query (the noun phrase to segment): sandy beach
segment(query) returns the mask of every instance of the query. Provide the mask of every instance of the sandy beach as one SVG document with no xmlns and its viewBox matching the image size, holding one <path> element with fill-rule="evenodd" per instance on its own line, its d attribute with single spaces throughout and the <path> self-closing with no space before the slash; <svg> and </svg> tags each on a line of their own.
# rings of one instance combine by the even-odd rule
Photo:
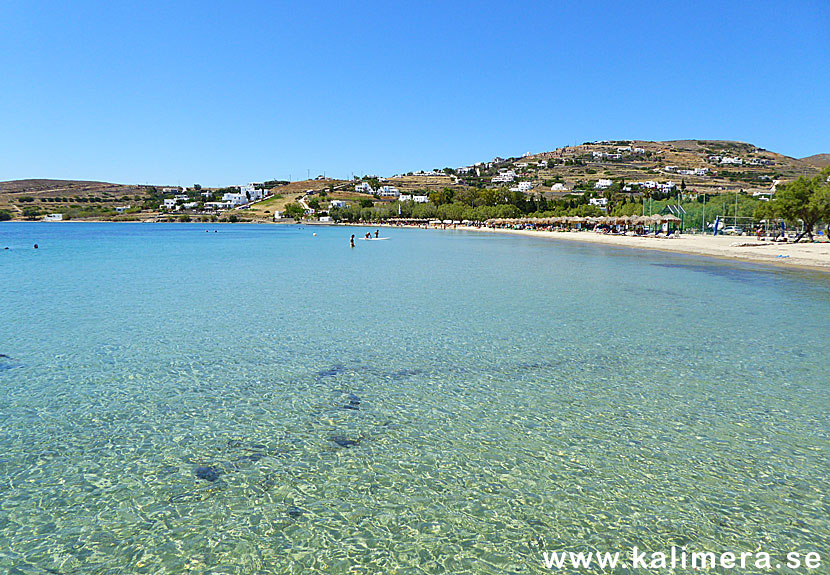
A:
<svg viewBox="0 0 830 575">
<path fill-rule="evenodd" d="M 591 231 L 565 231 L 561 232 L 464 227 L 459 229 L 547 238 L 553 240 L 576 241 L 623 247 L 657 250 L 749 262 L 768 264 L 789 268 L 812 269 L 830 273 L 830 242 L 814 243 L 779 243 L 764 241 L 757 241 L 754 237 L 744 236 L 681 235 L 674 238 L 639 237 L 602 234 Z"/>
</svg>

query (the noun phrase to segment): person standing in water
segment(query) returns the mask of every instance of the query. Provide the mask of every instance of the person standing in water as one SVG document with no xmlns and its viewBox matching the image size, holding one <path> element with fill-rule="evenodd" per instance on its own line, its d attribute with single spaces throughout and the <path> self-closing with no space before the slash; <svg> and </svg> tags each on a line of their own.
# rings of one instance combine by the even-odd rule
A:
<svg viewBox="0 0 830 575">
<path fill-rule="evenodd" d="M 352 234 L 350 240 L 350 247 L 353 248 L 355 247 L 355 236 L 356 235 Z"/>
<path fill-rule="evenodd" d="M 379 230 L 376 230 L 375 233 L 375 238 L 378 238 L 379 236 Z"/>
</svg>

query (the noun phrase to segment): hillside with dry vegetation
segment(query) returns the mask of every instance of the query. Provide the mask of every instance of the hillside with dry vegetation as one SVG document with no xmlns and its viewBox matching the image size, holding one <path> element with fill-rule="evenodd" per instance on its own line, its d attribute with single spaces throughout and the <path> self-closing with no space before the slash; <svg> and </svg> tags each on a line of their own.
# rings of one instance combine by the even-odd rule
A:
<svg viewBox="0 0 830 575">
<path fill-rule="evenodd" d="M 234 212 L 233 221 L 269 220 L 287 208 L 296 210 L 298 202 L 311 200 L 316 212 L 326 211 L 333 199 L 364 205 L 383 205 L 396 199 L 376 193 L 381 186 L 389 186 L 401 194 L 435 196 L 444 193 L 463 195 L 488 190 L 519 191 L 529 197 L 560 198 L 572 195 L 616 194 L 634 197 L 652 190 L 674 190 L 702 194 L 742 193 L 750 195 L 769 194 L 776 184 L 803 176 L 813 176 L 824 166 L 830 165 L 830 154 L 820 154 L 801 159 L 789 157 L 742 142 L 711 140 L 644 141 L 626 140 L 593 142 L 512 158 L 495 158 L 468 166 L 384 177 L 368 176 L 352 181 L 323 178 L 294 182 L 265 182 L 259 186 L 269 191 L 269 198 Z M 221 214 L 205 212 L 203 205 L 239 188 L 203 189 L 198 186 L 187 189 L 145 185 L 125 185 L 102 182 L 31 179 L 0 183 L 0 210 L 16 219 L 36 219 L 47 213 L 62 213 L 68 219 L 165 219 L 221 221 Z M 164 199 L 187 195 L 183 202 L 196 207 L 170 214 L 159 208 Z M 362 182 L 371 183 L 372 193 L 356 192 L 355 185 Z"/>
</svg>

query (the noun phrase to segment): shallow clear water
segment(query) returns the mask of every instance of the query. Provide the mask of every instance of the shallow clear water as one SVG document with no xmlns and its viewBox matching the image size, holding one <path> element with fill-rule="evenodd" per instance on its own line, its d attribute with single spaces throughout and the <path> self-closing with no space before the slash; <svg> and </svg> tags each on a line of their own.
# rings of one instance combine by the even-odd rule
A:
<svg viewBox="0 0 830 575">
<path fill-rule="evenodd" d="M 347 243 L 355 228 L 182 224 L 8 224 L 0 224 L 0 272 L 0 394 L 0 573 L 544 573 L 543 550 L 668 549 L 672 544 L 713 551 L 820 551 L 830 563 L 830 428 L 828 420 L 830 277 L 677 255 L 468 232 L 381 230 L 390 241 Z"/>
</svg>

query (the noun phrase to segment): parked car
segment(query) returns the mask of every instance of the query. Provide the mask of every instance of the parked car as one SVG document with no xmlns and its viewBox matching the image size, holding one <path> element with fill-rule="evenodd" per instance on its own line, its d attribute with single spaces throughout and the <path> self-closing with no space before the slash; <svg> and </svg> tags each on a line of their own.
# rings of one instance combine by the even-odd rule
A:
<svg viewBox="0 0 830 575">
<path fill-rule="evenodd" d="M 722 234 L 727 235 L 743 235 L 743 230 L 739 227 L 731 226 L 724 228 L 721 232 Z"/>
</svg>

